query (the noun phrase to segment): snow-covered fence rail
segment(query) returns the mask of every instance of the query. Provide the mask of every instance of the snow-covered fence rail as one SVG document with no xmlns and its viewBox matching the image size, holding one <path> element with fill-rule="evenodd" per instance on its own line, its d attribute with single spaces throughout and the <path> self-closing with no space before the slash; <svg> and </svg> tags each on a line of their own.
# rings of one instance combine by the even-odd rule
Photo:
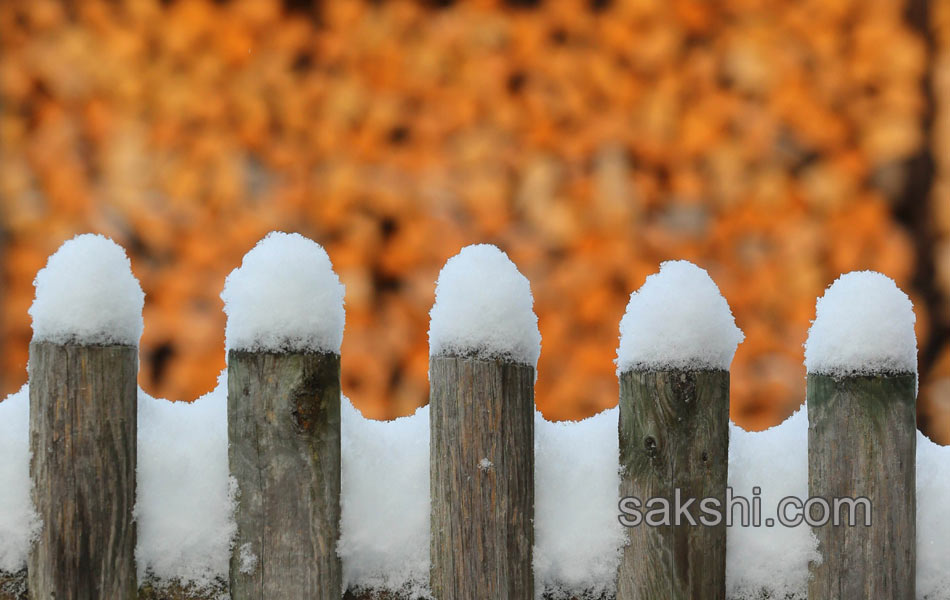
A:
<svg viewBox="0 0 950 600">
<path fill-rule="evenodd" d="M 490 246 L 465 247 L 440 273 L 430 324 L 430 406 L 391 423 L 365 420 L 340 393 L 343 290 L 323 249 L 298 235 L 271 234 L 250 252 L 224 285 L 228 367 L 216 390 L 191 405 L 152 399 L 134 386 L 143 297 L 120 248 L 102 238 L 84 235 L 66 244 L 38 276 L 29 385 L 0 406 L 0 600 L 53 597 L 43 585 L 54 585 L 56 598 L 134 598 L 149 600 L 332 598 L 401 600 L 627 598 L 821 599 L 863 597 L 950 600 L 945 506 L 950 496 L 950 449 L 940 449 L 914 431 L 916 365 L 912 310 L 906 297 L 884 276 L 862 273 L 845 275 L 821 298 L 806 349 L 809 409 L 768 432 L 743 432 L 728 421 L 729 365 L 743 336 L 718 288 L 704 271 L 686 262 L 665 263 L 629 300 L 618 351 L 619 406 L 580 423 L 547 423 L 534 408 L 533 387 L 541 340 L 528 282 L 502 252 Z M 875 512 L 871 528 L 708 524 L 701 499 L 715 500 L 726 512 L 727 484 L 743 494 L 762 486 L 763 517 L 771 517 L 780 495 L 868 496 Z M 649 499 L 675 500 L 678 491 L 696 525 L 668 523 L 681 514 L 650 512 Z M 40 564 L 46 539 L 61 545 L 61 559 L 73 566 L 51 572 Z M 638 497 L 643 523 L 623 529 L 621 497 Z M 37 478 L 45 454 L 56 462 L 56 477 Z M 44 434 L 26 426 L 52 414 Z M 31 481 L 26 429 L 33 438 Z M 87 543 L 108 530 L 108 544 Z"/>
</svg>

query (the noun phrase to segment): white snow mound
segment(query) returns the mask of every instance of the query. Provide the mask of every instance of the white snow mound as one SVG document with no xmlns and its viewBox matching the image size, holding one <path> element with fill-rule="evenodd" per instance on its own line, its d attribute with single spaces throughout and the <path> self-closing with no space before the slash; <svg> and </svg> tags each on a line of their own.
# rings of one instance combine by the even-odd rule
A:
<svg viewBox="0 0 950 600">
<path fill-rule="evenodd" d="M 227 316 L 226 345 L 228 349 L 256 351 L 311 351 L 340 353 L 345 319 L 344 306 L 344 288 L 333 268 L 327 252 L 317 243 L 297 233 L 271 232 L 243 257 L 242 264 L 227 277 L 221 296 Z"/>
<path fill-rule="evenodd" d="M 535 428 L 535 533 L 534 566 L 537 596 L 545 594 L 554 599 L 612 597 L 616 587 L 616 572 L 627 536 L 618 519 L 619 488 L 620 484 L 618 429 L 619 408 L 614 407 L 589 418 L 576 422 L 548 422 L 536 411 Z"/>
<path fill-rule="evenodd" d="M 947 567 L 947 560 L 950 555 L 950 522 L 947 518 L 947 506 L 950 501 L 950 446 L 942 446 L 935 443 L 918 431 L 917 440 L 917 597 L 922 600 L 950 600 L 950 571 Z"/>
<path fill-rule="evenodd" d="M 742 527 L 739 521 L 740 509 L 735 510 L 733 527 L 727 528 L 727 597 L 731 599 L 756 600 L 762 598 L 804 599 L 807 595 L 809 561 L 819 561 L 818 541 L 806 524 L 789 528 L 777 523 L 772 527 L 765 526 L 764 519 L 776 517 L 778 504 L 786 496 L 808 499 L 808 425 L 807 410 L 804 406 L 781 424 L 761 432 L 748 432 L 730 422 L 729 470 L 728 478 L 734 497 L 741 496 L 751 501 L 754 497 L 753 488 L 760 487 L 762 527 Z M 794 512 L 789 512 L 788 517 L 795 517 Z"/>
<path fill-rule="evenodd" d="M 823 296 L 816 301 L 816 317 L 811 326 L 805 346 L 805 364 L 807 372 L 832 375 L 887 373 L 917 373 L 917 349 L 914 325 L 916 319 L 910 299 L 888 276 L 872 271 L 857 271 L 842 275 L 828 287 Z"/>
<path fill-rule="evenodd" d="M 493 245 L 481 244 L 464 247 L 456 256 L 449 259 L 440 272 L 435 293 L 435 303 L 430 312 L 429 344 L 431 356 L 458 355 L 463 356 L 470 355 L 488 358 L 501 358 L 536 367 L 540 352 L 541 338 L 529 283 L 506 254 Z"/>
<path fill-rule="evenodd" d="M 46 266 L 37 273 L 34 283 L 36 290 L 34 302 L 29 310 L 32 320 L 34 341 L 44 341 L 58 343 L 138 345 L 143 329 L 142 313 L 145 295 L 131 270 L 131 264 L 123 248 L 110 239 L 98 234 L 81 234 L 67 241 L 49 258 Z"/>
<path fill-rule="evenodd" d="M 389 421 L 378 421 L 365 418 L 344 396 L 341 405 L 342 463 L 342 501 L 341 534 L 337 551 L 343 561 L 344 588 L 393 592 L 408 598 L 428 597 L 429 571 L 430 490 L 429 485 L 429 407 L 419 408 L 413 415 Z"/>
<path fill-rule="evenodd" d="M 620 324 L 620 339 L 616 361 L 618 374 L 632 370 L 693 369 L 728 370 L 739 343 L 744 339 L 744 333 L 737 327 L 729 306 L 719 289 L 705 270 L 687 261 L 662 262 L 659 272 L 648 277 L 640 289 L 632 294 Z"/>
<path fill-rule="evenodd" d="M 30 497 L 31 483 L 29 471 L 30 456 L 29 433 L 29 388 L 25 383 L 19 391 L 9 396 L 0 403 L 0 454 L 3 458 L 0 462 L 0 572 L 14 573 L 26 567 L 28 552 L 33 539 L 39 532 L 41 524 Z"/>
<path fill-rule="evenodd" d="M 227 581 L 232 539 L 236 529 L 233 519 L 234 492 L 229 475 L 227 417 L 227 370 L 221 372 L 216 389 L 191 403 L 155 399 L 139 389 L 137 492 L 135 515 L 138 526 L 136 557 L 139 580 L 144 582 L 146 575 L 160 583 L 180 583 L 205 589 L 220 581 Z"/>
</svg>

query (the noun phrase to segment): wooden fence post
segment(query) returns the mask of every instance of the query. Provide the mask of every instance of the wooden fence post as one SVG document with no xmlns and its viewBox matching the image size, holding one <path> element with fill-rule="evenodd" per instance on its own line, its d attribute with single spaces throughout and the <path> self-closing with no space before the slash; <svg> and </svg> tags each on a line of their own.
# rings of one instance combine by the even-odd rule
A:
<svg viewBox="0 0 950 600">
<path fill-rule="evenodd" d="M 135 346 L 84 346 L 33 341 L 30 346 L 29 372 L 32 499 L 43 526 L 27 560 L 30 598 L 57 599 L 135 598 L 137 586 L 134 560 L 135 526 L 133 519 L 136 477 L 137 385 L 138 352 Z"/>
<path fill-rule="evenodd" d="M 229 465 L 240 491 L 235 516 L 238 528 L 231 563 L 231 592 L 233 600 L 271 600 L 304 598 L 338 600 L 342 595 L 342 567 L 336 552 L 340 513 L 340 355 L 329 353 L 287 353 L 230 351 L 228 363 L 228 405 Z"/>
<path fill-rule="evenodd" d="M 619 446 L 621 470 L 621 513 L 627 498 L 635 498 L 643 521 L 628 528 L 629 544 L 624 548 L 618 572 L 617 600 L 649 598 L 725 600 L 727 489 L 729 430 L 729 365 L 743 336 L 718 288 L 705 270 L 685 261 L 663 262 L 659 273 L 650 276 L 631 298 L 621 323 L 617 365 L 620 384 Z M 667 518 L 657 523 L 649 515 L 664 502 L 668 503 Z M 705 512 L 707 499 L 718 500 L 718 523 Z"/>
<path fill-rule="evenodd" d="M 892 598 L 896 600 L 915 599 L 916 515 L 916 399 L 914 374 L 855 376 L 840 377 L 809 373 L 807 377 L 807 394 L 809 425 L 809 497 L 823 497 L 830 502 L 837 498 L 866 498 L 870 501 L 872 526 L 865 526 L 865 508 L 856 512 L 857 526 L 827 524 L 813 528 L 824 560 L 819 564 L 812 564 L 808 595 L 811 600 L 849 598 Z M 829 516 L 813 506 L 812 517 L 819 520 Z"/>
<path fill-rule="evenodd" d="M 879 598 L 914 600 L 916 591 L 916 345 L 913 310 L 910 301 L 888 277 L 872 272 L 856 272 L 841 276 L 818 301 L 815 320 L 806 343 L 809 497 L 821 497 L 829 503 L 825 509 L 817 502 L 807 507 L 823 560 L 810 565 L 809 600 L 836 600 L 842 598 Z M 850 504 L 839 500 L 866 498 L 871 507 Z M 857 524 L 852 526 L 846 522 L 852 512 Z M 866 524 L 869 509 L 871 526 Z"/>
<path fill-rule="evenodd" d="M 620 375 L 620 429 L 621 497 L 635 497 L 643 503 L 654 497 L 666 498 L 673 507 L 677 490 L 683 500 L 695 498 L 690 513 L 699 522 L 699 503 L 704 498 L 717 498 L 724 507 L 728 461 L 729 372 L 713 370 L 674 370 L 648 371 L 630 370 Z M 652 526 L 644 523 L 628 529 L 630 542 L 624 549 L 618 575 L 618 600 L 631 600 L 635 598 L 712 599 L 725 598 L 726 527 L 724 522 L 714 526 L 688 524 Z"/>
<path fill-rule="evenodd" d="M 431 380 L 430 406 L 431 414 L 430 478 L 431 494 L 431 582 L 433 593 L 438 600 L 533 599 L 532 567 L 534 496 L 534 367 L 498 360 L 440 356 L 430 358 Z"/>
<path fill-rule="evenodd" d="M 323 248 L 301 235 L 271 232 L 244 257 L 242 265 L 228 276 L 222 296 L 228 316 L 226 335 L 228 351 L 228 406 L 229 470 L 237 485 L 236 532 L 230 563 L 230 591 L 232 600 L 339 600 L 343 594 L 341 561 L 336 551 L 340 532 L 341 454 L 341 413 L 340 348 L 344 327 L 343 289 Z"/>
<path fill-rule="evenodd" d="M 42 526 L 27 558 L 29 597 L 38 600 L 90 600 L 104 598 L 134 598 L 137 592 L 135 559 L 136 527 L 132 516 L 136 498 L 138 341 L 141 335 L 144 296 L 123 249 L 106 237 L 86 234 L 65 242 L 36 276 L 36 297 L 29 311 L 33 319 L 33 338 L 29 350 L 29 407 L 31 499 Z"/>
<path fill-rule="evenodd" d="M 533 554 L 534 536 L 534 381 L 541 342 L 529 282 L 503 252 L 491 245 L 466 246 L 442 268 L 436 290 L 436 300 L 430 315 L 430 492 L 431 496 L 430 581 L 436 600 L 534 600 Z"/>
</svg>

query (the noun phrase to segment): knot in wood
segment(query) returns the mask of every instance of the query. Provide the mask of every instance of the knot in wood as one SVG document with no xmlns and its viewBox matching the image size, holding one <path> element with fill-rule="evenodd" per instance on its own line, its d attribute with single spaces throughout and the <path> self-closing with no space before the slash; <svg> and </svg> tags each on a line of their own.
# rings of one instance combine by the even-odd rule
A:
<svg viewBox="0 0 950 600">
<path fill-rule="evenodd" d="M 316 397 L 311 393 L 300 392 L 294 395 L 292 403 L 292 409 L 291 414 L 294 428 L 297 433 L 311 433 L 315 430 L 320 414 L 320 398 Z"/>
<path fill-rule="evenodd" d="M 646 450 L 647 454 L 650 458 L 655 458 L 658 453 L 657 448 L 657 444 L 655 438 L 651 436 L 647 436 L 644 441 L 644 446 Z"/>
</svg>

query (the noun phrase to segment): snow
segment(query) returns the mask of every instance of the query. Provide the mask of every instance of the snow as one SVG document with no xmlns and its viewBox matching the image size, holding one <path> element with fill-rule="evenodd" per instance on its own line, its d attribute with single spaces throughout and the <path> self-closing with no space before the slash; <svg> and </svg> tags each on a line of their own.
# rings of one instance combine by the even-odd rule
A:
<svg viewBox="0 0 950 600">
<path fill-rule="evenodd" d="M 252 544 L 248 542 L 243 544 L 242 544 L 239 550 L 239 572 L 243 574 L 253 574 L 257 567 L 258 561 L 258 557 L 252 550 Z"/>
<path fill-rule="evenodd" d="M 20 390 L 0 402 L 0 454 L 3 458 L 0 462 L 0 572 L 13 573 L 25 568 L 29 548 L 34 536 L 38 534 L 41 524 L 30 499 L 31 481 L 29 471 L 30 456 L 29 437 L 29 385 L 23 385 Z"/>
<path fill-rule="evenodd" d="M 950 600 L 950 572 L 947 568 L 947 561 L 950 556 L 950 522 L 947 518 L 947 507 L 950 502 L 950 446 L 939 446 L 918 431 L 917 440 L 917 560 L 917 597 L 922 600 Z"/>
<path fill-rule="evenodd" d="M 33 318 L 33 340 L 58 343 L 138 345 L 143 329 L 142 311 L 144 303 L 144 294 L 131 269 L 131 264 L 122 247 L 102 235 L 83 234 L 65 242 L 48 260 L 46 266 L 37 273 L 34 283 L 36 295 L 28 314 Z"/>
<path fill-rule="evenodd" d="M 429 407 L 422 407 L 410 416 L 390 421 L 366 420 L 344 396 L 341 417 L 343 459 L 341 536 L 337 551 L 343 560 L 344 584 L 350 589 L 401 592 L 409 597 L 429 597 Z M 626 535 L 616 516 L 619 497 L 619 456 L 617 435 L 618 409 L 614 408 L 579 422 L 547 422 L 536 412 L 536 513 L 535 573 L 539 598 L 542 590 L 560 599 L 589 590 L 613 592 L 615 584 L 614 577 Z M 492 462 L 482 458 L 476 467 L 482 470 L 495 468 Z"/>
<path fill-rule="evenodd" d="M 226 348 L 237 350 L 283 352 L 310 351 L 340 353 L 345 319 L 344 306 L 344 289 L 325 250 L 312 240 L 295 233 L 271 232 L 243 257 L 242 264 L 227 277 L 221 296 L 227 316 Z"/>
<path fill-rule="evenodd" d="M 227 581 L 232 539 L 236 528 L 233 519 L 233 490 L 228 467 L 227 388 L 226 370 L 221 372 L 216 389 L 191 403 L 175 402 L 153 398 L 140 390 L 138 413 L 138 450 L 136 519 L 138 526 L 136 557 L 140 580 L 144 581 L 146 574 L 160 582 L 188 584 L 200 589 L 212 586 L 217 579 Z"/>
<path fill-rule="evenodd" d="M 805 366 L 809 373 L 836 375 L 883 373 L 917 373 L 917 348 L 914 328 L 915 318 L 912 304 L 908 296 L 887 276 L 871 271 L 857 271 L 840 276 L 817 301 L 815 319 L 810 329 L 805 347 Z"/>
<path fill-rule="evenodd" d="M 659 272 L 648 277 L 640 289 L 632 294 L 620 324 L 620 339 L 616 363 L 618 374 L 632 370 L 699 369 L 729 370 L 735 352 L 744 335 L 736 325 L 729 306 L 719 289 L 705 270 L 687 261 L 662 262 Z"/>
<path fill-rule="evenodd" d="M 341 409 L 342 459 L 342 501 L 341 534 L 337 550 L 343 562 L 344 582 L 345 587 L 407 593 L 407 597 L 427 596 L 429 577 L 429 523 L 430 513 L 429 464 L 429 407 L 419 408 L 413 415 L 389 421 L 367 420 L 344 396 Z"/>
<path fill-rule="evenodd" d="M 493 245 L 480 244 L 465 247 L 455 256 L 449 259 L 440 272 L 435 293 L 435 303 L 430 312 L 429 343 L 431 356 L 457 355 L 462 356 L 470 355 L 487 358 L 500 358 L 536 367 L 540 352 L 541 338 L 529 283 L 506 254 Z"/>
<path fill-rule="evenodd" d="M 537 596 L 547 592 L 553 598 L 569 598 L 591 592 L 588 597 L 612 596 L 615 591 L 615 577 L 626 536 L 625 530 L 618 520 L 619 487 L 620 483 L 618 433 L 619 409 L 615 407 L 578 422 L 548 422 L 537 412 L 535 421 L 536 483 L 534 564 Z"/>
<path fill-rule="evenodd" d="M 734 526 L 727 529 L 727 596 L 734 600 L 749 600 L 763 598 L 805 599 L 807 593 L 808 569 L 809 561 L 820 560 L 817 539 L 806 524 L 791 528 L 778 524 L 773 527 L 740 527 L 737 510 Z M 808 424 L 807 409 L 803 407 L 779 425 L 761 432 L 749 432 L 730 423 L 729 471 L 728 479 L 734 495 L 753 499 L 753 487 L 761 488 L 761 519 L 776 517 L 779 500 L 790 495 L 804 500 L 808 498 Z M 790 509 L 788 516 L 793 517 L 795 512 Z"/>
</svg>

